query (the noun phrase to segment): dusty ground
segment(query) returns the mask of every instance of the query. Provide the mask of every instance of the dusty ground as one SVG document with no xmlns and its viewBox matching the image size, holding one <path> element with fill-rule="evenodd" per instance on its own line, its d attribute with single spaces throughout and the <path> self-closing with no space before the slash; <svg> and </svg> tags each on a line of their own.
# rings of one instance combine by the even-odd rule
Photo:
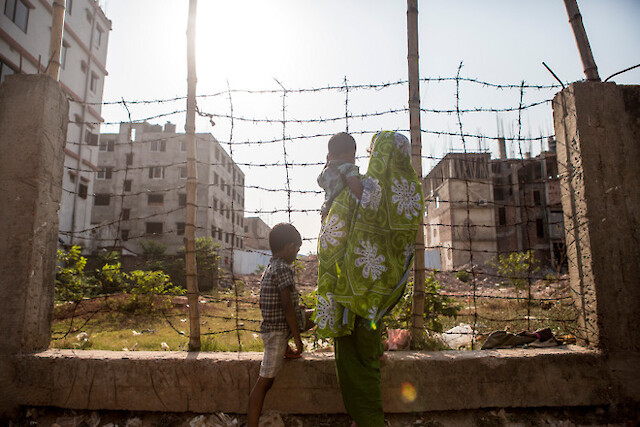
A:
<svg viewBox="0 0 640 427">
<path fill-rule="evenodd" d="M 417 414 L 387 414 L 387 425 L 394 427 L 445 426 L 560 426 L 566 427 L 577 426 L 637 426 L 640 421 L 638 407 L 613 409 L 604 407 L 577 408 L 505 409 L 423 413 Z M 8 421 L 8 426 L 105 427 L 147 427 L 222 427 L 243 426 L 246 420 L 245 415 L 229 414 L 157 413 L 141 413 L 106 411 L 76 411 L 53 408 L 25 408 L 12 420 Z M 263 417 L 261 425 L 265 427 L 339 427 L 352 425 L 348 415 L 340 414 L 306 415 L 289 415 L 272 412 Z"/>
</svg>

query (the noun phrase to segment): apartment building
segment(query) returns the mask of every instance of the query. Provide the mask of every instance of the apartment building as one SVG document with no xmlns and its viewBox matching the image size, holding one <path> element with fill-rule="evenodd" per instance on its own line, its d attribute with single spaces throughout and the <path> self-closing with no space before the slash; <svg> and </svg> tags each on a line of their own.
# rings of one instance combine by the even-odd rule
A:
<svg viewBox="0 0 640 427">
<path fill-rule="evenodd" d="M 552 138 L 549 142 L 550 149 L 533 158 L 526 154 L 523 159 L 507 158 L 503 140 L 500 140 L 500 159 L 491 159 L 489 153 L 448 153 L 423 180 L 426 197 L 425 246 L 439 252 L 442 269 L 454 270 L 469 263 L 480 265 L 501 254 L 533 250 L 540 266 L 558 269 L 566 262 L 564 242 L 564 229 L 555 145 Z"/>
<path fill-rule="evenodd" d="M 124 253 L 143 254 L 141 243 L 152 239 L 166 245 L 166 254 L 176 254 L 184 244 L 186 204 L 187 159 L 186 134 L 176 132 L 176 125 L 168 123 L 163 126 L 146 123 L 121 123 L 118 134 L 102 134 L 99 141 L 98 170 L 95 183 L 95 198 L 92 216 L 94 244 L 92 249 L 111 247 L 122 248 Z M 198 133 L 196 137 L 197 186 L 196 215 L 196 237 L 211 236 L 223 249 L 240 248 L 244 246 L 243 232 L 244 222 L 244 174 L 214 137 L 210 134 Z"/>
<path fill-rule="evenodd" d="M 70 99 L 69 112 L 69 122 L 65 152 L 62 201 L 59 213 L 60 226 L 59 239 L 63 244 L 78 244 L 88 247 L 90 236 L 90 226 L 94 177 L 97 170 L 97 147 L 102 119 L 101 108 L 104 80 L 107 75 L 106 65 L 107 49 L 111 22 L 105 15 L 98 2 L 94 0 L 67 0 L 61 59 L 60 84 Z M 0 82 L 9 74 L 20 73 L 34 74 L 44 72 L 48 66 L 52 19 L 52 0 L 1 0 L 2 11 L 0 18 Z"/>
</svg>

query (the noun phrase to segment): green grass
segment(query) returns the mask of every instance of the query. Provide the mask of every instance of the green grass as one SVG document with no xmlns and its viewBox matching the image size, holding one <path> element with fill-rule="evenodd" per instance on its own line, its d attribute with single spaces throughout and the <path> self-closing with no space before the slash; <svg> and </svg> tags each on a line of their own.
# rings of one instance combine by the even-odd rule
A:
<svg viewBox="0 0 640 427">
<path fill-rule="evenodd" d="M 145 350 L 158 351 L 163 350 L 162 343 L 166 343 L 170 350 L 186 350 L 188 345 L 189 324 L 188 319 L 188 309 L 184 306 L 176 306 L 165 308 L 165 303 L 151 305 L 134 309 L 127 307 L 126 297 L 120 296 L 84 301 L 79 305 L 74 318 L 68 307 L 65 315 L 62 307 L 56 307 L 53 320 L 51 348 L 106 350 Z M 258 333 L 260 316 L 259 309 L 254 298 L 247 294 L 241 296 L 236 311 L 235 294 L 222 294 L 217 297 L 203 296 L 200 300 L 206 300 L 207 304 L 199 304 L 202 351 L 240 351 L 262 351 L 263 345 Z M 87 340 L 77 336 L 82 333 L 87 333 Z M 236 331 L 237 327 L 245 330 Z"/>
</svg>

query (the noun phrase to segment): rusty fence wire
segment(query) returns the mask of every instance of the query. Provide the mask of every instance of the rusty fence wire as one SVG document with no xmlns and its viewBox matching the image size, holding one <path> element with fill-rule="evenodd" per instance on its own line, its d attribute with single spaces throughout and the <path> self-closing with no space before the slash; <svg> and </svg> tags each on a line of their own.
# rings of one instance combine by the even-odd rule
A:
<svg viewBox="0 0 640 427">
<path fill-rule="evenodd" d="M 585 325 L 577 321 L 580 314 L 574 301 L 582 296 L 568 284 L 567 228 L 577 225 L 564 219 L 561 198 L 567 177 L 560 176 L 550 108 L 559 85 L 499 84 L 463 77 L 461 63 L 456 76 L 421 78 L 422 116 L 425 261 L 429 285 L 427 289 L 429 337 L 451 348 L 479 348 L 491 332 L 550 329 L 559 342 L 571 342 Z M 349 131 L 358 141 L 357 165 L 365 173 L 369 140 L 379 130 L 395 130 L 408 134 L 407 82 L 403 80 L 378 84 L 352 84 L 346 78 L 339 84 L 313 88 L 291 88 L 276 79 L 273 88 L 262 90 L 232 89 L 197 96 L 197 159 L 198 183 L 196 236 L 215 250 L 215 267 L 199 273 L 202 334 L 211 349 L 259 350 L 259 271 L 268 261 L 266 234 L 254 234 L 253 223 L 293 222 L 303 235 L 303 254 L 296 263 L 298 286 L 311 305 L 316 284 L 317 262 L 314 254 L 320 227 L 319 210 L 323 196 L 315 181 L 325 163 L 327 139 L 336 132 Z M 153 335 L 160 326 L 135 326 L 163 324 L 178 339 L 186 334 L 186 298 L 179 295 L 146 297 L 154 311 L 132 304 L 133 287 L 142 285 L 129 279 L 128 294 L 106 295 L 98 285 L 108 272 L 104 266 L 119 263 L 120 272 L 163 270 L 175 284 L 182 284 L 180 261 L 186 202 L 186 139 L 172 122 L 184 123 L 184 97 L 150 100 L 116 100 L 92 106 L 122 119 L 103 123 L 79 122 L 85 129 L 103 129 L 99 139 L 66 142 L 70 150 L 85 148 L 97 153 L 97 164 L 65 169 L 67 174 L 88 183 L 83 193 L 63 188 L 68 197 L 80 197 L 92 204 L 91 226 L 81 230 L 59 230 L 66 239 L 65 250 L 78 243 L 89 260 L 88 272 L 101 272 L 93 279 L 94 291 L 72 301 L 58 301 L 54 317 L 53 345 L 82 347 L 89 337 L 102 333 L 92 328 L 97 321 L 124 309 L 129 323 L 122 321 L 134 337 Z M 253 260 L 253 272 L 240 265 L 248 259 Z M 109 253 L 119 253 L 119 258 L 106 263 Z M 388 324 L 403 327 L 393 318 Z"/>
</svg>

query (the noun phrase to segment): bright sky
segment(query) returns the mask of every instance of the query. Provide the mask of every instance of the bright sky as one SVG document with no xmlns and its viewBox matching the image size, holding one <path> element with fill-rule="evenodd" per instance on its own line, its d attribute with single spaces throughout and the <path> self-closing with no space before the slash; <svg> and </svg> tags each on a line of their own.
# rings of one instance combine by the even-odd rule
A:
<svg viewBox="0 0 640 427">
<path fill-rule="evenodd" d="M 277 80 L 288 89 L 313 88 L 343 85 L 345 77 L 350 84 L 375 84 L 407 80 L 406 2 L 397 0 L 274 0 L 198 1 L 197 48 L 198 95 L 209 95 L 230 89 L 279 90 Z M 543 60 L 565 83 L 585 79 L 563 0 L 423 0 L 419 2 L 420 77 L 455 77 L 461 60 L 464 64 L 460 75 L 494 83 L 551 85 L 558 83 L 541 64 Z M 188 0 L 107 0 L 102 2 L 113 27 L 110 37 L 104 100 L 154 100 L 186 95 L 186 29 Z M 578 2 L 601 79 L 640 62 L 640 0 L 587 0 Z M 315 119 L 345 116 L 345 96 L 350 114 L 383 112 L 406 107 L 408 94 L 406 84 L 378 91 L 366 90 L 336 91 L 286 95 L 286 119 Z M 294 140 L 286 142 L 288 161 L 314 165 L 290 167 L 291 189 L 318 192 L 315 180 L 326 155 L 326 138 L 294 138 L 304 135 L 345 131 L 345 120 L 323 123 L 287 124 L 284 133 Z M 233 145 L 233 156 L 246 174 L 246 185 L 285 189 L 285 167 L 259 167 L 241 164 L 284 161 L 282 141 L 268 144 Z M 231 103 L 236 117 L 282 120 L 283 100 L 281 94 L 269 95 L 233 94 L 231 101 L 226 95 L 198 100 L 200 108 L 208 113 L 229 114 Z M 282 125 L 251 123 L 218 118 L 214 128 L 204 119 L 198 120 L 198 132 L 210 132 L 221 142 L 278 140 L 283 134 Z M 460 86 L 460 108 L 492 108 L 519 107 L 519 91 L 489 89 L 466 83 Z M 407 113 L 349 120 L 349 129 L 357 136 L 360 173 L 366 172 L 366 149 L 372 136 L 358 133 L 387 129 L 408 129 Z M 421 88 L 421 108 L 456 109 L 455 83 L 422 83 Z M 546 104 L 523 113 L 521 134 L 524 138 L 554 134 L 550 106 Z M 422 161 L 425 174 L 450 149 L 462 149 L 461 138 L 428 134 L 423 134 L 423 155 L 437 158 Z M 270 211 L 287 207 L 286 193 L 248 189 L 246 195 L 247 216 L 256 216 L 250 211 Z M 464 132 L 496 137 L 498 120 L 494 114 L 468 114 L 463 117 Z M 456 115 L 422 113 L 422 130 L 459 132 Z M 134 120 L 185 109 L 185 101 L 130 107 Z M 317 212 L 293 214 L 292 221 L 306 238 L 316 238 L 321 224 Z M 291 200 L 293 209 L 318 209 L 322 202 L 321 194 L 294 194 Z M 505 135 L 517 137 L 517 115 L 505 113 L 499 117 Z M 126 112 L 120 105 L 103 108 L 106 123 L 126 120 Z M 526 91 L 523 104 L 550 99 L 557 90 Z M 613 78 L 618 84 L 640 84 L 640 68 Z M 468 151 L 480 147 L 498 151 L 493 140 L 465 139 Z M 269 225 L 288 220 L 287 213 L 259 214 Z M 175 122 L 183 130 L 184 113 L 156 119 L 151 123 Z M 515 156 L 521 151 L 540 151 L 540 141 L 530 145 L 509 147 Z M 302 253 L 315 251 L 315 239 L 304 243 Z M 103 132 L 113 131 L 114 127 L 103 126 Z"/>
</svg>

